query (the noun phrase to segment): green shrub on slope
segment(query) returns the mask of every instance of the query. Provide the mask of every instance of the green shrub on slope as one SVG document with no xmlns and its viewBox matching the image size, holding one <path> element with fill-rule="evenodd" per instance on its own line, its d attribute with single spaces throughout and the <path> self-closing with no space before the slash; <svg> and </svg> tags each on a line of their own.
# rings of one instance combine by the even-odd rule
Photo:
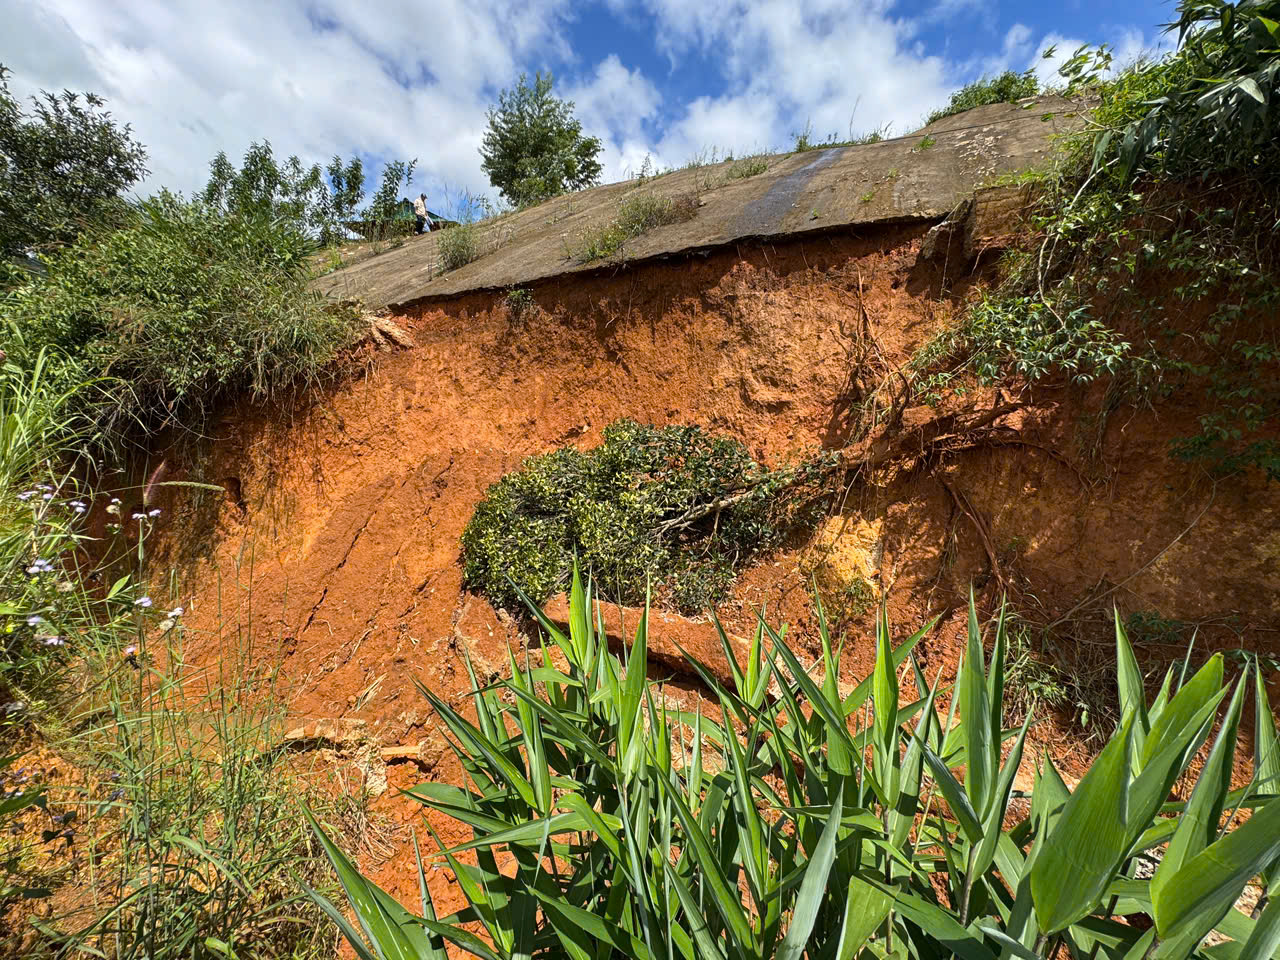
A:
<svg viewBox="0 0 1280 960">
<path fill-rule="evenodd" d="M 175 424 L 197 430 L 218 399 L 243 393 L 266 399 L 293 385 L 322 378 L 339 349 L 352 340 L 352 318 L 335 311 L 308 287 L 310 240 L 283 221 L 224 214 L 205 204 L 164 193 L 140 203 L 124 228 L 85 238 L 47 260 L 47 276 L 34 276 L 10 294 L 4 306 L 3 346 L 12 361 L 29 368 L 42 349 L 66 357 L 74 369 L 63 370 L 69 382 L 88 383 L 107 376 L 114 380 L 109 395 L 96 391 L 93 404 L 103 430 L 115 431 L 134 421 L 148 431 Z"/>
<path fill-rule="evenodd" d="M 686 608 L 698 608 L 722 596 L 740 564 L 773 545 L 790 528 L 809 519 L 825 494 L 815 483 L 829 460 L 820 458 L 772 471 L 755 462 L 740 442 L 687 426 L 652 427 L 621 419 L 605 429 L 603 444 L 587 453 L 566 447 L 528 460 L 489 488 L 462 536 L 465 583 L 503 605 L 520 603 L 511 581 L 538 603 L 567 584 L 575 553 L 611 595 L 632 603 L 643 601 L 648 585 Z"/>
</svg>

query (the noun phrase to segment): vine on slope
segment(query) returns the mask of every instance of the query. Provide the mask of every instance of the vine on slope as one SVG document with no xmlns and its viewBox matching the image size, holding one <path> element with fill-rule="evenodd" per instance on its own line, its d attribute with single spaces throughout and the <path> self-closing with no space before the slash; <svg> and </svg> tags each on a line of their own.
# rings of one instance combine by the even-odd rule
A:
<svg viewBox="0 0 1280 960">
<path fill-rule="evenodd" d="M 1280 209 L 1280 112 L 1273 108 L 1280 90 L 1280 0 L 1226 4 L 1183 0 L 1177 25 L 1182 46 L 1161 60 L 1140 62 L 1113 75 L 1107 50 L 1082 50 L 1062 69 L 1072 94 L 1088 90 L 1100 97 L 1087 130 L 1067 142 L 1065 163 L 1039 179 L 1040 195 L 1026 247 L 1009 255 L 1002 286 L 979 301 L 955 327 L 936 338 L 915 358 L 916 392 L 932 402 L 973 382 L 1064 377 L 1078 381 L 1107 376 L 1129 397 L 1154 403 L 1188 397 L 1201 412 L 1196 432 L 1172 439 L 1170 454 L 1220 472 L 1258 471 L 1270 479 L 1280 478 L 1280 349 L 1277 343 L 1277 240 Z"/>
</svg>

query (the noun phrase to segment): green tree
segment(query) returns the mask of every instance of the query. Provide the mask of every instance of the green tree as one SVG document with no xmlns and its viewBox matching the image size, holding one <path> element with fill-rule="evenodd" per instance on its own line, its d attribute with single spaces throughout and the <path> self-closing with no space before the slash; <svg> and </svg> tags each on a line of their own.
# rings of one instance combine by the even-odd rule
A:
<svg viewBox="0 0 1280 960">
<path fill-rule="evenodd" d="M 573 115 L 574 103 L 553 96 L 553 75 L 537 73 L 531 86 L 523 73 L 514 88 L 500 92 L 498 106 L 487 111 L 488 128 L 481 147 L 482 167 L 493 185 L 511 202 L 523 206 L 598 183 L 602 168 L 597 158 L 602 148 L 599 138 L 583 136 L 581 124 Z"/>
<path fill-rule="evenodd" d="M 29 111 L 10 92 L 7 80 L 9 72 L 0 64 L 0 256 L 9 257 L 50 249 L 74 240 L 82 230 L 125 208 L 121 194 L 147 175 L 145 148 L 134 140 L 129 125 L 119 126 L 104 108 L 105 100 L 92 93 L 79 94 L 66 90 L 57 95 L 44 91 L 32 98 Z"/>
<path fill-rule="evenodd" d="M 340 156 L 335 155 L 327 168 L 327 172 L 332 190 L 331 201 L 334 218 L 340 223 L 353 219 L 357 209 L 364 196 L 364 185 L 365 179 L 362 161 L 355 155 L 344 165 Z"/>
<path fill-rule="evenodd" d="M 369 221 L 382 224 L 394 219 L 397 211 L 401 184 L 407 186 L 412 183 L 417 162 L 416 158 L 407 162 L 399 160 L 388 162 L 384 168 L 381 183 L 364 212 L 364 218 Z"/>
<path fill-rule="evenodd" d="M 226 214 L 284 219 L 300 231 L 326 244 L 344 235 L 344 224 L 358 217 L 357 210 L 365 195 L 365 175 L 362 160 L 354 155 L 346 163 L 336 154 L 324 169 L 317 162 L 307 166 L 294 154 L 281 163 L 277 161 L 269 140 L 251 143 L 239 168 L 221 150 L 210 163 L 210 178 L 198 198 Z M 395 181 L 393 193 L 407 166 L 402 160 L 388 163 L 383 176 Z"/>
</svg>

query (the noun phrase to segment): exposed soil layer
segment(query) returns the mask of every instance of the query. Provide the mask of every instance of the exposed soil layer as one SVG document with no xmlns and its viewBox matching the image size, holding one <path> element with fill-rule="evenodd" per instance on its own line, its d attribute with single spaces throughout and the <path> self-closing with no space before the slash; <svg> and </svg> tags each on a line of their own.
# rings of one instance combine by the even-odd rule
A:
<svg viewBox="0 0 1280 960">
<path fill-rule="evenodd" d="M 533 286 L 537 307 L 514 322 L 498 296 L 474 294 L 421 305 L 397 320 L 417 346 L 385 354 L 322 400 L 297 409 L 232 413 L 222 423 L 202 475 L 230 491 L 212 511 L 196 509 L 184 492 L 169 493 L 170 534 L 158 561 L 185 569 L 179 581 L 192 586 L 189 656 L 208 662 L 251 633 L 256 656 L 281 663 L 297 722 L 358 717 L 384 747 L 440 741 L 414 678 L 461 704 L 466 682 L 462 646 L 484 674 L 500 674 L 507 648 L 525 643 L 519 622 L 462 589 L 458 538 L 487 486 L 527 457 L 563 445 L 594 446 L 604 426 L 622 416 L 656 424 L 689 423 L 734 436 L 770 464 L 818 447 L 844 448 L 856 418 L 853 363 L 871 338 L 885 365 L 899 366 L 960 309 L 979 276 L 945 277 L 941 262 L 920 257 L 928 223 L 777 244 L 740 245 L 702 256 Z M 1081 388 L 1053 384 L 1031 390 L 979 445 L 957 443 L 937 455 L 897 457 L 839 489 L 839 506 L 819 530 L 746 572 L 720 613 L 730 631 L 746 636 L 760 604 L 807 651 L 818 649 L 807 586 L 815 576 L 833 604 L 849 597 L 841 618 L 849 677 L 870 672 L 871 616 L 861 598 L 887 592 L 894 629 L 905 635 L 936 613 L 943 622 L 919 649 L 926 674 L 953 675 L 969 583 L 989 608 L 1004 588 L 1022 614 L 1053 629 L 1070 669 L 1106 660 L 1110 606 L 1199 623 L 1208 646 L 1280 648 L 1280 519 L 1275 491 L 1246 478 L 1215 484 L 1167 457 L 1168 440 L 1194 423 L 1194 404 L 1097 413 L 1103 399 Z M 392 787 L 457 775 L 448 751 L 428 746 L 387 770 Z M 408 903 L 417 895 L 407 846 L 374 873 Z M 1058 756 L 1086 755 L 1069 717 L 1038 728 Z M 903 434 L 948 412 L 908 405 L 900 414 Z M 419 811 L 392 791 L 380 803 L 407 824 Z M 964 400 L 980 413 L 1011 398 L 980 391 Z M 433 879 L 445 911 L 461 903 L 442 873 Z M 1150 642 L 1140 648 L 1152 668 L 1176 654 Z M 677 678 L 672 696 L 696 696 L 693 684 Z M 464 839 L 453 823 L 439 822 L 444 839 Z"/>
</svg>

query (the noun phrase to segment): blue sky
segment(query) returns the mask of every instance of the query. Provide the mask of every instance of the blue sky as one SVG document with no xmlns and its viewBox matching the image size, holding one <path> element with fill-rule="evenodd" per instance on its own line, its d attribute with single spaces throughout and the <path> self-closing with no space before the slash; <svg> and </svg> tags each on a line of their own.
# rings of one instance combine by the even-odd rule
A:
<svg viewBox="0 0 1280 960">
<path fill-rule="evenodd" d="M 1174 16 L 1170 2 L 1077 0 L 1059 4 L 968 0 L 608 0 L 388 0 L 368 5 L 335 0 L 114 0 L 0 0 L 7 41 L 0 51 L 18 92 L 64 87 L 100 92 L 151 151 L 149 188 L 164 185 L 188 191 L 203 184 L 211 156 L 221 148 L 238 157 L 251 140 L 269 138 L 280 154 L 319 160 L 359 151 L 374 166 L 387 157 L 419 157 L 415 188 L 427 190 L 438 208 L 465 192 L 491 193 L 478 162 L 486 106 L 522 72 L 553 70 L 559 92 L 574 99 L 586 130 L 604 140 L 605 179 L 616 180 L 637 169 L 647 154 L 658 166 L 677 165 L 710 148 L 744 150 L 785 146 L 808 124 L 817 136 L 882 127 L 906 133 L 962 83 L 1001 69 L 1054 71 L 1038 54 L 1055 43 L 1061 56 L 1083 43 L 1110 43 L 1123 61 L 1166 41 L 1159 26 Z"/>
</svg>

